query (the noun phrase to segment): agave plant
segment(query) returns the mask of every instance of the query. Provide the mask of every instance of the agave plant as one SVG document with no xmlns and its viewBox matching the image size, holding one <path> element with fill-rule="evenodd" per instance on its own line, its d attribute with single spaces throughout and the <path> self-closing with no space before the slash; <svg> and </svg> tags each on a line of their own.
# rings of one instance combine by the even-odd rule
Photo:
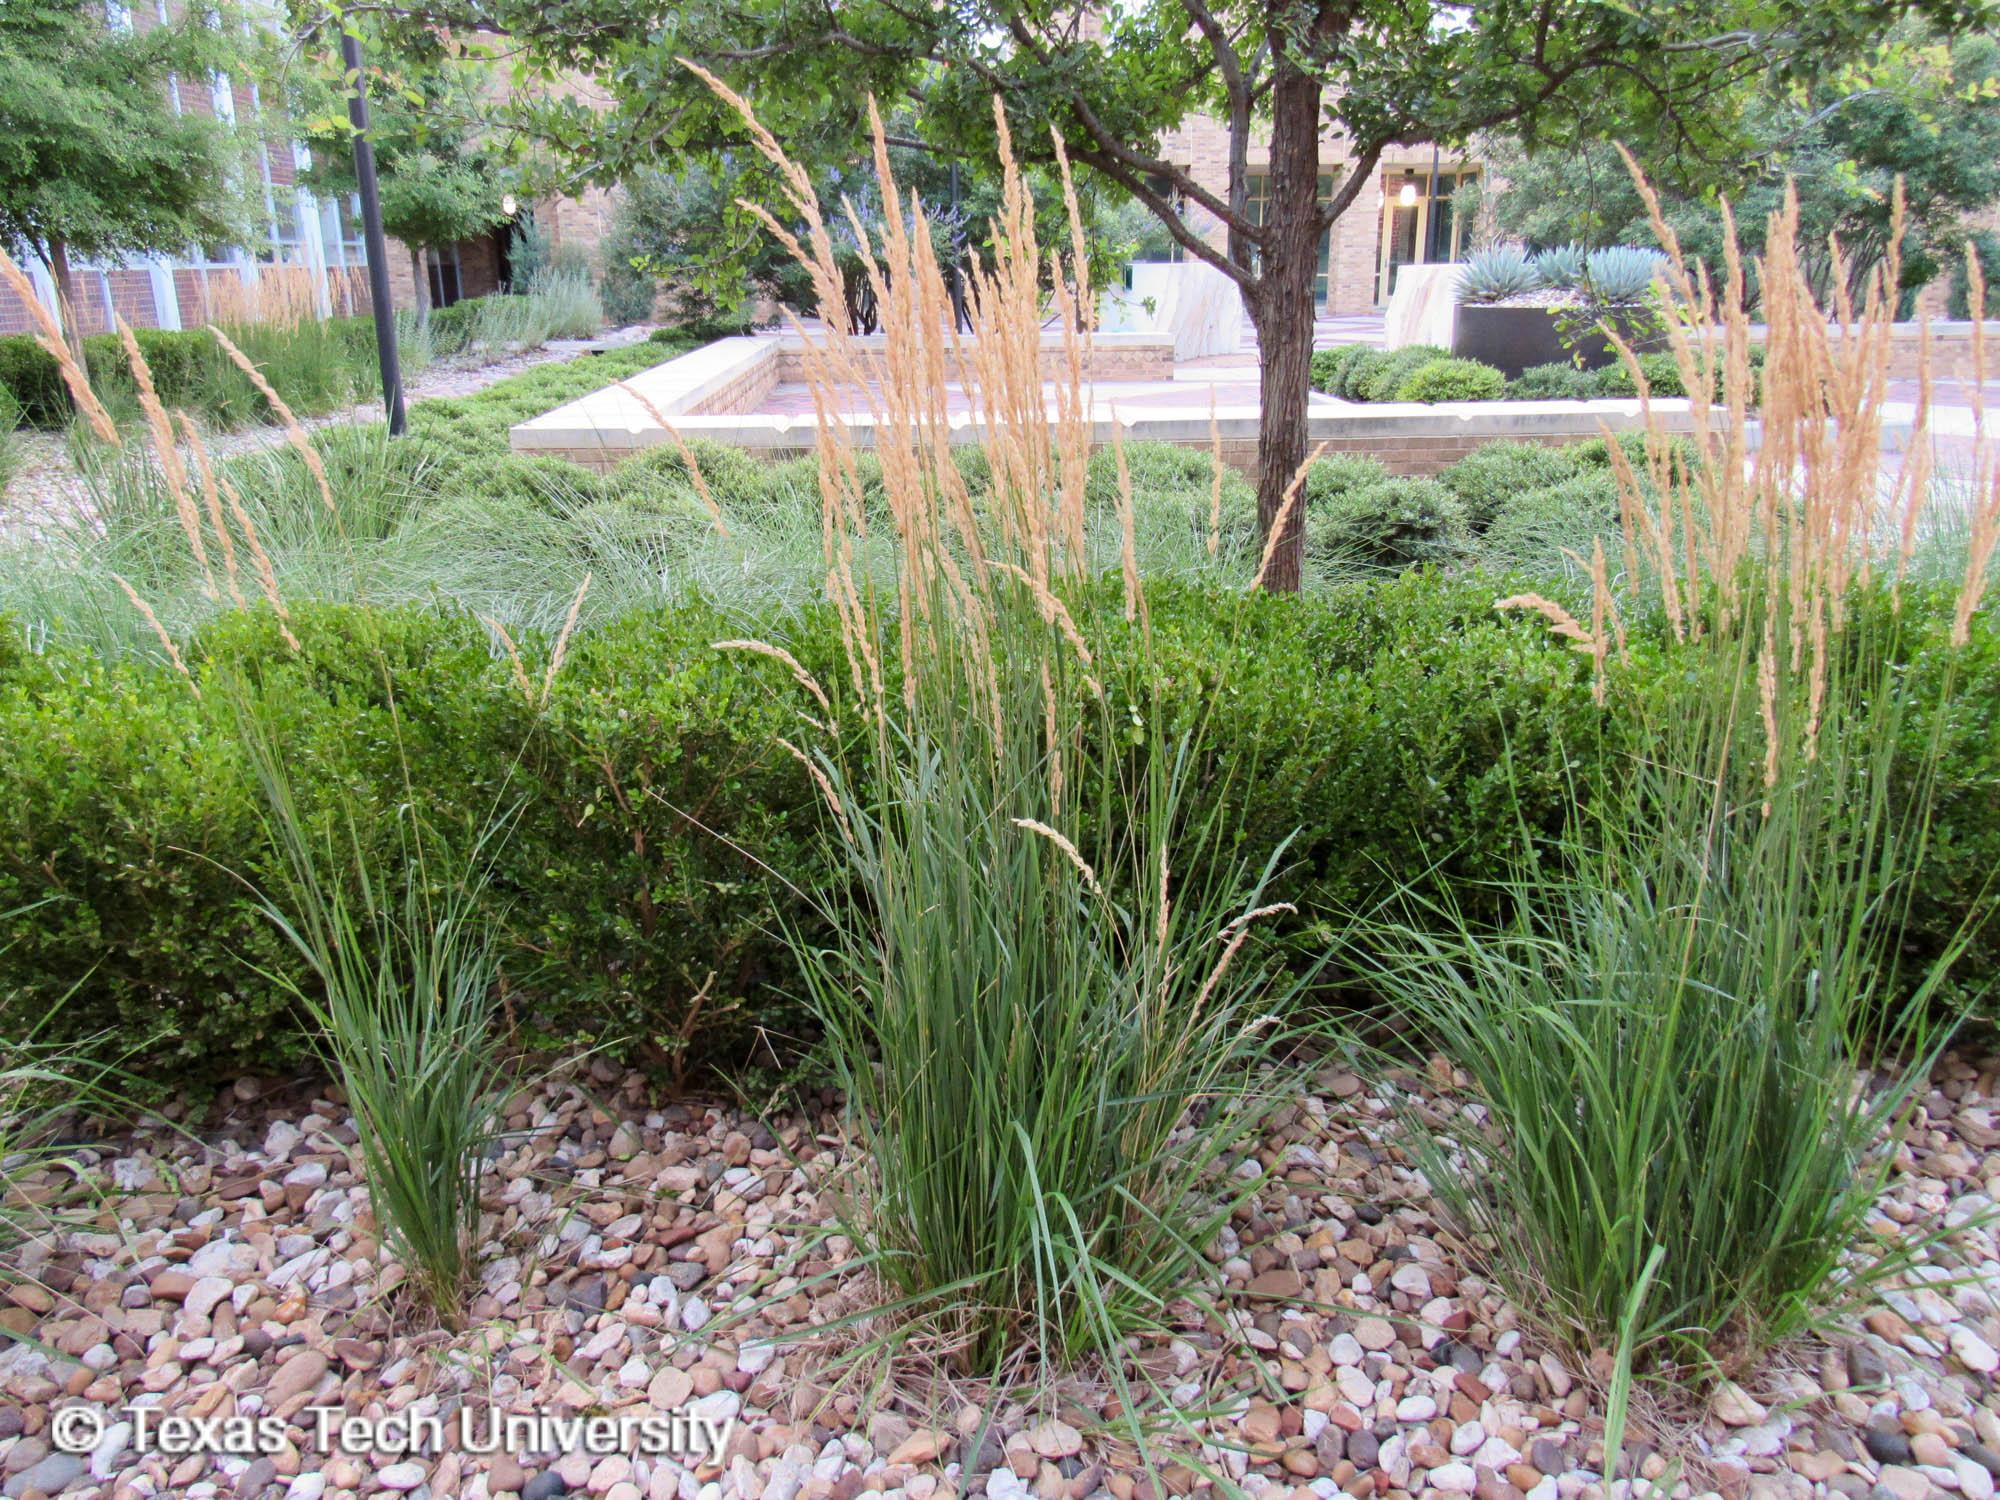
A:
<svg viewBox="0 0 2000 1500">
<path fill-rule="evenodd" d="M 1602 304 L 1627 304 L 1640 301 L 1665 266 L 1665 257 L 1656 250 L 1638 247 L 1614 246 L 1591 251 L 1584 266 L 1583 284 L 1593 300 Z"/>
<path fill-rule="evenodd" d="M 1537 289 L 1542 283 L 1527 251 L 1520 245 L 1501 245 L 1471 254 L 1459 281 L 1459 301 L 1467 303 L 1491 303 Z"/>
<path fill-rule="evenodd" d="M 1586 253 L 1582 247 L 1573 242 L 1567 244 L 1548 248 L 1535 253 L 1531 258 L 1531 264 L 1542 285 L 1557 289 L 1575 288 L 1582 281 L 1586 266 Z"/>
</svg>

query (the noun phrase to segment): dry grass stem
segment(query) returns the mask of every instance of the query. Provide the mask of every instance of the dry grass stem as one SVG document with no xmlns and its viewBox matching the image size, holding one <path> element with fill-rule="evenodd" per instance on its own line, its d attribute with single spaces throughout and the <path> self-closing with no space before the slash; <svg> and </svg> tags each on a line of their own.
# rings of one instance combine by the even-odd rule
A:
<svg viewBox="0 0 2000 1500">
<path fill-rule="evenodd" d="M 1988 371 L 1985 338 L 1986 285 L 1975 247 L 1968 243 L 1966 253 L 1975 368 L 1971 394 L 1973 404 L 1975 465 L 1968 519 L 1969 531 L 1965 571 L 1954 615 L 1952 643 L 1962 646 L 1969 641 L 1971 617 L 1989 587 L 1988 571 L 2000 537 L 2000 465 L 1995 464 L 1985 439 L 1984 389 Z"/>
<path fill-rule="evenodd" d="M 122 447 L 122 439 L 108 412 L 96 396 L 87 373 L 66 340 L 59 322 L 41 301 L 31 280 L 13 260 L 4 247 L 0 247 L 0 276 L 14 292 L 36 323 L 35 342 L 55 360 L 76 406 L 98 439 L 113 447 Z"/>
<path fill-rule="evenodd" d="M 273 563 L 262 543 L 252 518 L 227 476 L 217 473 L 217 485 L 228 504 L 230 513 L 241 530 L 258 576 L 260 590 L 277 617 L 282 638 L 293 652 L 298 652 L 301 644 L 289 627 L 289 613 L 280 591 Z"/>
<path fill-rule="evenodd" d="M 255 364 L 236 346 L 220 328 L 211 323 L 207 328 L 228 356 L 244 373 L 264 397 L 283 426 L 288 444 L 297 452 L 316 482 L 326 510 L 338 521 L 340 516 L 323 462 L 303 426 Z"/>
<path fill-rule="evenodd" d="M 1264 544 L 1258 567 L 1251 586 L 1253 590 L 1261 589 L 1280 544 L 1288 529 L 1308 472 L 1324 453 L 1327 445 L 1323 442 L 1312 450 L 1291 477 Z"/>
<path fill-rule="evenodd" d="M 116 330 L 122 343 L 153 444 L 157 466 L 168 491 L 191 552 L 202 575 L 202 590 L 204 597 L 212 601 L 220 600 L 202 533 L 202 520 L 189 490 L 187 472 L 179 454 L 173 422 L 159 398 L 148 365 L 128 324 L 121 318 L 116 319 Z"/>
<path fill-rule="evenodd" d="M 239 610 L 247 606 L 239 585 L 238 567 L 234 541 L 225 519 L 215 472 L 197 429 L 186 413 L 178 413 L 181 433 L 195 459 L 208 521 L 218 539 L 223 558 L 225 585 L 233 603 Z"/>
<path fill-rule="evenodd" d="M 718 535 L 727 537 L 730 533 L 720 506 L 713 496 L 695 455 L 674 426 L 651 400 L 624 379 L 612 383 L 637 401 L 650 417 L 666 431 L 687 468 L 690 480 L 698 496 L 710 513 Z"/>
<path fill-rule="evenodd" d="M 1628 152 L 1626 162 L 1666 255 L 1665 338 L 1688 394 L 1690 431 L 1674 434 L 1641 384 L 1647 438 L 1643 465 L 1612 444 L 1628 576 L 1656 594 L 1670 633 L 1678 640 L 1770 638 L 1759 658 L 1760 697 L 1772 705 L 1798 700 L 1804 712 L 1794 718 L 1770 709 L 1768 716 L 1794 738 L 1778 750 L 1815 758 L 1828 685 L 1854 588 L 1869 585 L 1879 561 L 1895 553 L 1892 607 L 1901 608 L 1901 581 L 1932 492 L 1927 411 L 1931 388 L 1928 328 L 1919 329 L 1919 434 L 1892 475 L 1883 477 L 1883 419 L 1893 354 L 1905 209 L 1900 183 L 1894 191 L 1887 251 L 1851 296 L 1845 254 L 1831 242 L 1831 306 L 1820 305 L 1799 242 L 1799 203 L 1792 190 L 1767 221 L 1763 254 L 1754 264 L 1764 330 L 1762 379 L 1751 355 L 1758 341 L 1748 308 L 1749 274 L 1726 202 L 1720 286 L 1705 265 L 1691 269 L 1651 187 Z M 1958 597 L 1954 639 L 1962 645 L 1987 586 L 1985 569 L 2000 534 L 2000 488 L 1986 451 L 1976 377 L 1974 387 L 1977 477 L 1967 569 Z M 1983 327 L 1974 322 L 1974 366 L 1984 366 Z M 1614 337 L 1628 371 L 1639 372 L 1635 350 Z M 1603 653 L 1601 628 L 1589 637 L 1593 652 Z"/>
<path fill-rule="evenodd" d="M 781 737 L 776 742 L 803 766 L 822 794 L 841 829 L 844 837 L 851 842 L 853 838 L 853 830 L 840 797 L 824 770 L 796 744 Z"/>
<path fill-rule="evenodd" d="M 538 695 L 525 669 L 525 665 L 516 643 L 502 622 L 489 615 L 482 614 L 478 616 L 500 642 L 507 656 L 512 676 L 526 703 L 531 707 L 538 706 Z"/>
<path fill-rule="evenodd" d="M 173 667 L 182 677 L 196 698 L 201 698 L 201 691 L 172 639 L 151 607 L 128 580 L 114 571 L 111 576 L 128 598 L 159 642 Z"/>
<path fill-rule="evenodd" d="M 732 639 L 712 643 L 712 649 L 721 651 L 740 650 L 763 655 L 779 662 L 787 668 L 797 683 L 808 691 L 823 710 L 831 715 L 832 705 L 826 692 L 818 682 L 788 650 L 759 640 Z"/>
<path fill-rule="evenodd" d="M 551 657 L 546 669 L 541 691 L 541 703 L 545 707 L 551 696 L 556 679 L 565 659 L 568 647 L 577 624 L 581 609 L 592 582 L 592 575 L 587 571 L 573 598 L 555 642 Z"/>
<path fill-rule="evenodd" d="M 1069 838 L 1056 829 L 1038 820 L 1017 817 L 1013 819 L 1015 826 L 1036 834 L 1054 844 L 1083 879 L 1087 888 L 1095 895 L 1104 895 L 1094 871 Z"/>
</svg>

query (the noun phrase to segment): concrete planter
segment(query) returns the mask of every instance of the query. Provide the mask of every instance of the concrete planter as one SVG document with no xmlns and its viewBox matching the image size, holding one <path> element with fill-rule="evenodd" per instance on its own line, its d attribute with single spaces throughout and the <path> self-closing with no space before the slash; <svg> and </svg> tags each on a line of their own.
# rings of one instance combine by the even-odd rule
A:
<svg viewBox="0 0 2000 1500">
<path fill-rule="evenodd" d="M 1452 349 L 1455 356 L 1475 359 L 1498 368 L 1512 380 L 1528 368 L 1551 363 L 1575 363 L 1588 370 L 1614 365 L 1618 357 L 1609 342 L 1595 331 L 1584 336 L 1574 349 L 1565 345 L 1560 337 L 1555 309 L 1532 306 L 1517 307 L 1464 303 L 1458 307 Z M 1636 345 L 1642 352 L 1660 346 L 1657 340 L 1645 340 Z"/>
</svg>

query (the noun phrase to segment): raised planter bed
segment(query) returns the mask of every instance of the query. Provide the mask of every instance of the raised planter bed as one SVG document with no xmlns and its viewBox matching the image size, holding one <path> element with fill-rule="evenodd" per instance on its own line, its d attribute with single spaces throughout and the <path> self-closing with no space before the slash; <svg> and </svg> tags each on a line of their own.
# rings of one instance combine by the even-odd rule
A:
<svg viewBox="0 0 2000 1500">
<path fill-rule="evenodd" d="M 1456 357 L 1475 359 L 1500 369 L 1510 380 L 1518 378 L 1527 368 L 1554 363 L 1576 363 L 1583 369 L 1603 368 L 1617 362 L 1617 353 L 1608 340 L 1593 330 L 1573 346 L 1563 343 L 1556 314 L 1566 310 L 1540 306 L 1513 306 L 1494 304 L 1461 304 L 1457 309 L 1452 351 Z M 1664 346 L 1663 339 L 1639 339 L 1634 347 L 1644 353 Z"/>
</svg>

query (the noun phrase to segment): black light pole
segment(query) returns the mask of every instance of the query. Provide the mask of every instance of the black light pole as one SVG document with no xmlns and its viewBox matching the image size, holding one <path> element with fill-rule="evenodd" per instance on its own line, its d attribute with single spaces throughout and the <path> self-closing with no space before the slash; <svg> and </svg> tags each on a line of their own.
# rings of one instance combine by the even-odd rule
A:
<svg viewBox="0 0 2000 1500">
<path fill-rule="evenodd" d="M 961 273 L 961 261 L 964 249 L 964 234 L 959 215 L 960 198 L 959 165 L 955 156 L 950 163 L 951 255 L 948 276 L 948 291 L 954 314 L 954 333 L 969 326 Z"/>
<path fill-rule="evenodd" d="M 381 214 L 373 148 L 369 135 L 369 114 L 358 37 L 342 27 L 342 53 L 344 65 L 353 80 L 348 102 L 350 122 L 355 132 L 354 153 L 372 307 L 389 434 L 396 437 L 405 434 L 406 416 Z"/>
</svg>

